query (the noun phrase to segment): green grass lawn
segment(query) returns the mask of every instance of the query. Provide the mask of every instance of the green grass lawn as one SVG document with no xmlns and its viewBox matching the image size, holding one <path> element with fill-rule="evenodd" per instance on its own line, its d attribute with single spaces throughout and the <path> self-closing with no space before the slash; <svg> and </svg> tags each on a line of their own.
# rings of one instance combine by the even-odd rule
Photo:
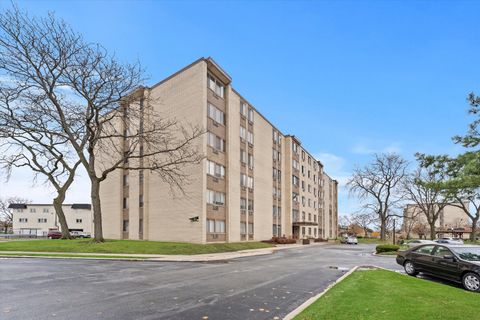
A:
<svg viewBox="0 0 480 320">
<path fill-rule="evenodd" d="M 381 241 L 380 239 L 376 238 L 356 238 L 358 239 L 358 243 L 367 244 L 390 244 L 392 243 L 391 239 L 390 241 Z"/>
<path fill-rule="evenodd" d="M 462 289 L 415 278 L 389 271 L 381 270 L 356 271 L 330 290 L 295 318 L 295 320 L 331 320 L 335 319 L 342 320 L 368 320 L 387 319 L 404 320 L 427 319 L 479 319 L 479 311 L 480 294 L 468 292 Z"/>
<path fill-rule="evenodd" d="M 228 252 L 251 249 L 255 249 L 272 247 L 272 245 L 259 242 L 227 243 L 205 244 L 207 245 L 198 244 L 167 242 L 131 240 L 108 240 L 103 243 L 93 243 L 90 239 L 74 240 L 42 240 L 16 241 L 0 242 L 0 251 L 17 251 L 40 252 L 65 252 L 88 253 L 152 254 L 179 255 L 205 254 L 210 253 Z"/>
</svg>

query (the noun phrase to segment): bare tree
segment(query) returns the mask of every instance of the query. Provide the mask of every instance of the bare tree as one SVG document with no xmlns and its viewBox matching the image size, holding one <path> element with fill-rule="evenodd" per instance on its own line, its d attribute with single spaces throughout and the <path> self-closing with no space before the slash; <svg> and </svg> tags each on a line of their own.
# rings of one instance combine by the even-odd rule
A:
<svg viewBox="0 0 480 320">
<path fill-rule="evenodd" d="M 472 231 L 470 234 L 470 240 L 475 241 L 479 223 L 480 219 L 480 189 L 469 188 L 457 189 L 452 190 L 451 188 L 448 190 L 456 192 L 452 196 L 455 201 L 450 204 L 463 210 L 466 215 L 467 215 L 471 222 L 471 227 Z"/>
<path fill-rule="evenodd" d="M 404 212 L 403 221 L 403 230 L 406 234 L 406 238 L 409 239 L 411 238 L 411 234 L 416 225 L 420 223 L 420 216 L 422 212 L 417 206 L 408 206 L 408 204 L 405 208 Z"/>
<path fill-rule="evenodd" d="M 377 218 L 375 214 L 370 212 L 358 212 L 353 215 L 352 220 L 353 224 L 354 224 L 358 226 L 362 229 L 364 233 L 364 237 L 368 237 L 368 232 L 372 224 L 373 223 L 374 223 Z"/>
<path fill-rule="evenodd" d="M 29 168 L 34 174 L 34 182 L 40 177 L 58 192 L 53 200 L 53 205 L 60 224 L 63 239 L 71 238 L 66 218 L 63 209 L 63 205 L 68 188 L 73 184 L 77 168 L 81 164 L 78 159 L 72 159 L 71 151 L 68 147 L 68 140 L 56 134 L 56 128 L 41 110 L 37 109 L 36 105 L 42 103 L 36 94 L 32 95 L 30 91 L 24 90 L 14 82 L 10 83 L 0 82 L 0 164 L 6 172 L 7 181 L 9 179 L 13 168 Z"/>
<path fill-rule="evenodd" d="M 350 193 L 355 195 L 365 202 L 362 210 L 376 214 L 380 226 L 380 233 L 382 241 L 386 239 L 387 223 L 390 217 L 396 215 L 393 210 L 402 200 L 401 195 L 399 191 L 401 183 L 406 175 L 407 161 L 396 154 L 375 154 L 372 162 L 364 167 L 355 169 L 352 176 L 347 183 Z"/>
<path fill-rule="evenodd" d="M 150 89 L 141 86 L 144 80 L 143 71 L 139 64 L 123 64 L 99 45 L 88 43 L 65 23 L 51 14 L 45 18 L 36 19 L 15 8 L 0 15 L 0 72 L 14 80 L 20 93 L 38 97 L 39 103 L 34 103 L 35 107 L 48 117 L 50 128 L 55 128 L 54 135 L 66 140 L 87 173 L 91 183 L 90 193 L 94 217 L 94 233 L 96 241 L 103 241 L 102 217 L 100 193 L 100 185 L 114 170 L 148 170 L 156 173 L 167 183 L 174 187 L 181 189 L 187 178 L 183 170 L 185 166 L 196 164 L 203 158 L 197 147 L 198 138 L 204 133 L 202 128 L 194 127 L 160 112 L 159 103 L 150 97 Z M 13 101 L 20 109 L 24 106 Z"/>
<path fill-rule="evenodd" d="M 417 222 L 419 223 L 416 223 L 412 230 L 414 233 L 418 234 L 419 238 L 423 239 L 424 237 L 426 240 L 426 236 L 429 232 L 429 229 L 427 224 L 422 222 Z"/>
<path fill-rule="evenodd" d="M 405 193 L 405 197 L 412 202 L 426 219 L 430 230 L 430 237 L 432 240 L 436 238 L 436 223 L 440 215 L 443 211 L 445 207 L 449 204 L 448 197 L 444 189 L 438 186 L 438 182 L 444 180 L 445 178 L 442 172 L 428 168 L 424 168 L 420 167 L 406 179 L 403 185 L 403 189 Z"/>
<path fill-rule="evenodd" d="M 18 197 L 10 197 L 4 199 L 0 198 L 0 222 L 2 222 L 4 229 L 4 233 L 7 233 L 9 229 L 13 227 L 13 211 L 10 207 L 11 204 L 26 204 L 30 203 L 30 200 Z"/>
</svg>

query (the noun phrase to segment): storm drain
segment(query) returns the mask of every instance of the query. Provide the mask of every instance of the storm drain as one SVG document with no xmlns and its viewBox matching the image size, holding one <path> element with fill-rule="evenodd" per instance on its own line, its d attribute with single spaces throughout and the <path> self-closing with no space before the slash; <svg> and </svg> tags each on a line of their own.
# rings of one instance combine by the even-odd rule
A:
<svg viewBox="0 0 480 320">
<path fill-rule="evenodd" d="M 350 268 L 337 266 L 331 266 L 327 267 L 330 269 L 334 269 L 342 271 L 346 271 L 350 270 Z"/>
</svg>

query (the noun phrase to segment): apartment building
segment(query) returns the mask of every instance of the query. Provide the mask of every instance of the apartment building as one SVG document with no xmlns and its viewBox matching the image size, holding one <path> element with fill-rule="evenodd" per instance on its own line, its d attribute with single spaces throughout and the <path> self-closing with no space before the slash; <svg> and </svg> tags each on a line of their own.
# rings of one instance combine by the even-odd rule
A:
<svg viewBox="0 0 480 320">
<path fill-rule="evenodd" d="M 440 212 L 435 225 L 437 237 L 450 236 L 453 234 L 458 234 L 471 233 L 470 220 L 463 210 L 457 206 L 453 205 L 446 205 Z M 430 228 L 426 217 L 419 206 L 415 204 L 408 204 L 404 209 L 404 214 L 402 228 L 402 233 L 406 235 L 409 233 L 410 237 L 417 238 L 427 236 L 429 236 Z"/>
<path fill-rule="evenodd" d="M 140 91 L 138 100 L 146 103 L 143 97 L 149 96 L 148 101 L 162 101 L 145 106 L 180 120 L 185 124 L 206 128 L 207 133 L 196 141 L 196 147 L 205 157 L 201 164 L 186 167 L 185 172 L 189 177 L 189 183 L 184 186 L 184 193 L 172 193 L 170 186 L 164 182 L 153 172 L 145 171 L 117 170 L 102 183 L 101 191 L 104 237 L 116 239 L 140 239 L 202 243 L 219 242 L 233 242 L 270 239 L 274 236 L 284 236 L 300 238 L 336 237 L 337 207 L 336 181 L 326 175 L 322 164 L 303 148 L 299 139 L 292 135 L 285 135 L 267 119 L 245 98 L 232 87 L 232 79 L 212 58 L 202 58 L 153 86 Z"/>
<path fill-rule="evenodd" d="M 17 234 L 42 236 L 46 236 L 50 230 L 61 230 L 55 210 L 52 204 L 24 204 L 19 203 L 8 206 L 13 212 L 13 232 Z M 91 204 L 82 204 L 64 204 L 63 209 L 70 231 L 76 231 L 88 234 L 92 234 L 93 226 L 93 221 L 91 208 Z"/>
</svg>

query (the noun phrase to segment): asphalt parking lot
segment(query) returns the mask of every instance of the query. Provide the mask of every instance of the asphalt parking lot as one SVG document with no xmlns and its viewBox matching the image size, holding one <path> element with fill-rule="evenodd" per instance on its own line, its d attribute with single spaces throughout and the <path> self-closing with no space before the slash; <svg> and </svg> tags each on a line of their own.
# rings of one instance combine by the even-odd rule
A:
<svg viewBox="0 0 480 320">
<path fill-rule="evenodd" d="M 345 272 L 356 265 L 375 265 L 395 270 L 402 270 L 393 257 L 372 257 L 373 245 L 324 245 L 282 250 L 272 255 L 243 258 L 225 262 L 197 263 L 114 261 L 16 258 L 4 258 L 0 260 L 0 287 L 2 292 L 9 292 L 0 298 L 0 319 L 125 319 L 220 319 L 280 319 L 312 296 L 322 291 Z"/>
</svg>

